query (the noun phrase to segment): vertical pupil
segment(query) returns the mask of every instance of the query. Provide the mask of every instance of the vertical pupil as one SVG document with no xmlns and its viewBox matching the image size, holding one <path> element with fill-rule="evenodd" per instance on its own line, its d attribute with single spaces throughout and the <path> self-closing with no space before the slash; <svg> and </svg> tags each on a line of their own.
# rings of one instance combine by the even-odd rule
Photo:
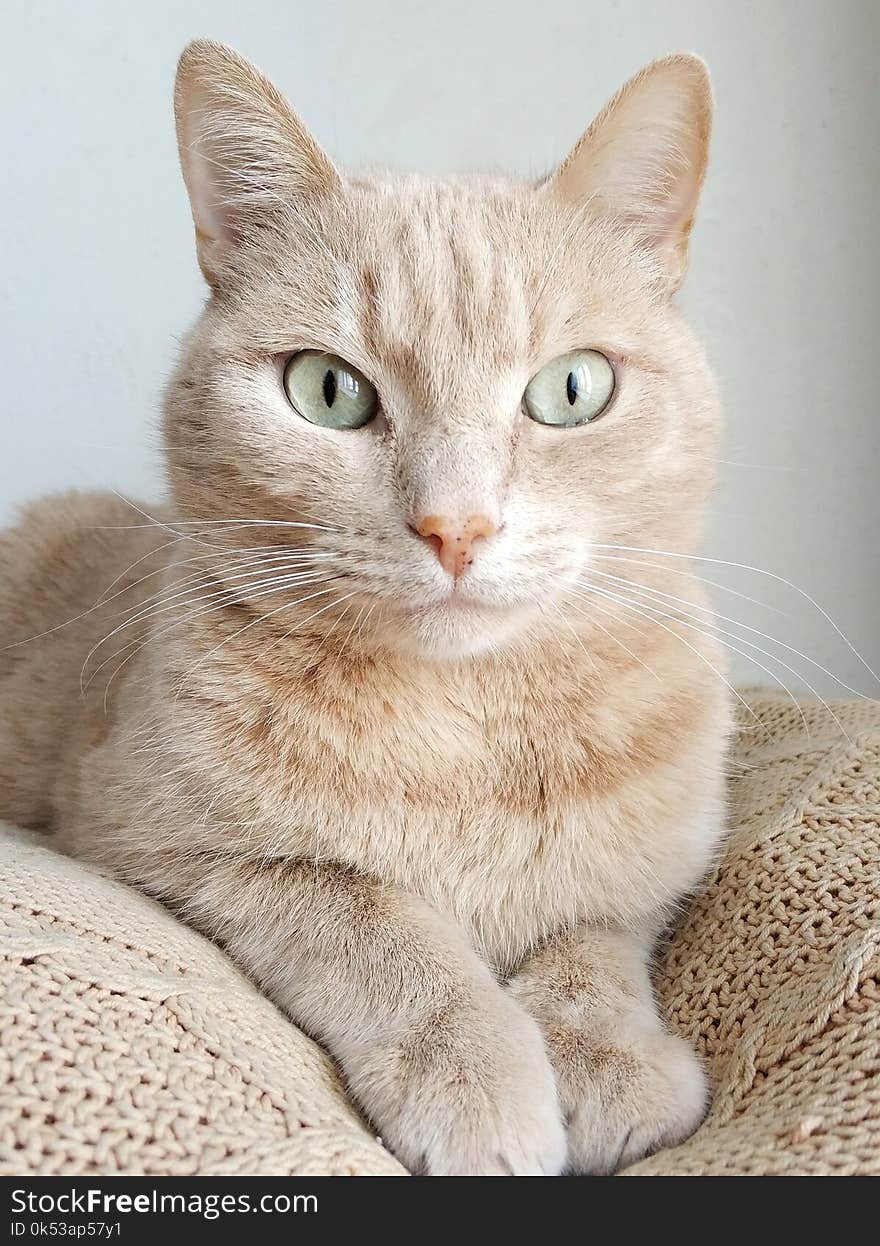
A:
<svg viewBox="0 0 880 1246">
<path fill-rule="evenodd" d="M 578 394 L 578 388 L 577 379 L 574 372 L 569 372 L 566 384 L 566 391 L 569 404 L 573 406 L 575 404 Z M 326 391 L 326 383 L 325 385 L 325 393 Z"/>
<path fill-rule="evenodd" d="M 337 389 L 337 384 L 335 375 L 333 371 L 328 369 L 324 375 L 323 386 L 323 391 L 325 402 L 328 408 L 333 406 Z"/>
</svg>

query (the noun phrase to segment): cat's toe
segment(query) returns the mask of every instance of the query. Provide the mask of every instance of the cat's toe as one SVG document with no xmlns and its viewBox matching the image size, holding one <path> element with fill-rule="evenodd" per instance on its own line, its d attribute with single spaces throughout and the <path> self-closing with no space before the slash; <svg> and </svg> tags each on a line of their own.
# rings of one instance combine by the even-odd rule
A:
<svg viewBox="0 0 880 1246">
<path fill-rule="evenodd" d="M 553 1176 L 562 1173 L 566 1157 L 566 1136 L 557 1097 L 553 1072 L 541 1047 L 513 1061 L 503 1058 L 503 1047 L 494 1060 L 487 1054 L 483 1066 L 444 1086 L 423 1087 L 416 1103 L 412 1104 L 403 1130 L 408 1137 L 419 1137 L 424 1161 L 421 1171 L 427 1175 Z"/>
<path fill-rule="evenodd" d="M 345 1066 L 350 1084 L 386 1144 L 411 1171 L 422 1175 L 559 1175 L 566 1160 L 566 1137 L 553 1073 L 538 1025 L 511 999 L 498 989 L 473 1005 L 448 1010 L 418 1032 L 411 1032 L 398 1044 L 377 1043 Z"/>
<path fill-rule="evenodd" d="M 582 1175 L 609 1175 L 660 1149 L 677 1145 L 695 1131 L 707 1110 L 706 1076 L 696 1056 L 684 1040 L 662 1033 L 645 1033 L 632 1042 L 603 1051 L 595 1076 L 580 1089 L 576 1103 L 569 1110 L 567 1173 Z"/>
</svg>

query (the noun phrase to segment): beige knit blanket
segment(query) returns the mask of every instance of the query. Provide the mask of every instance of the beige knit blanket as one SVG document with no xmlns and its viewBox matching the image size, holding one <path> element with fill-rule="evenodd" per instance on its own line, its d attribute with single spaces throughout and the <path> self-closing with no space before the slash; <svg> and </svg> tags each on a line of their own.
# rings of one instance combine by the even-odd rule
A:
<svg viewBox="0 0 880 1246">
<path fill-rule="evenodd" d="M 399 1174 L 403 1172 L 350 1107 L 330 1060 L 239 975 L 222 953 L 140 895 L 12 830 L 0 834 L 0 1174 Z M 733 833 L 723 862 L 658 958 L 658 990 L 673 1024 L 705 1053 L 715 1083 L 714 1103 L 707 1121 L 689 1142 L 634 1165 L 630 1174 L 880 1173 L 880 704 L 836 703 L 843 732 L 820 706 L 806 702 L 801 710 L 771 693 L 750 696 L 758 724 L 744 715 L 730 783 Z"/>
</svg>

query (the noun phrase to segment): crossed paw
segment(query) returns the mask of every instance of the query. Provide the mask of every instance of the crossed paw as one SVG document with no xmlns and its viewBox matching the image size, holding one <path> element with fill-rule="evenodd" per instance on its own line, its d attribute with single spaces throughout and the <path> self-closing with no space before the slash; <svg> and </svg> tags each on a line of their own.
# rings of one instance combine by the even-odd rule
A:
<svg viewBox="0 0 880 1246">
<path fill-rule="evenodd" d="M 660 1148 L 677 1144 L 694 1131 L 706 1108 L 706 1083 L 699 1061 L 684 1041 L 657 1029 L 630 1030 L 610 1040 L 608 1034 L 558 1026 L 544 1033 L 514 998 L 500 990 L 478 1008 L 448 1009 L 418 1031 L 392 1043 L 372 1044 L 345 1063 L 349 1082 L 388 1145 L 411 1171 L 427 1175 L 514 1175 L 609 1174 Z"/>
</svg>

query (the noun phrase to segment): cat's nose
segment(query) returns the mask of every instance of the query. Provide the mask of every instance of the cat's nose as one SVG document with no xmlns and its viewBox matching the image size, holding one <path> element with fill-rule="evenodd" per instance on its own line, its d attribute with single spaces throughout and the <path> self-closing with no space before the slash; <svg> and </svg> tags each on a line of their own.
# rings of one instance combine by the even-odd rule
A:
<svg viewBox="0 0 880 1246">
<path fill-rule="evenodd" d="M 433 544 L 443 568 L 456 580 L 473 562 L 473 546 L 478 540 L 493 535 L 498 529 L 497 525 L 485 515 L 477 514 L 458 519 L 441 515 L 431 514 L 412 524 L 416 532 Z"/>
</svg>

